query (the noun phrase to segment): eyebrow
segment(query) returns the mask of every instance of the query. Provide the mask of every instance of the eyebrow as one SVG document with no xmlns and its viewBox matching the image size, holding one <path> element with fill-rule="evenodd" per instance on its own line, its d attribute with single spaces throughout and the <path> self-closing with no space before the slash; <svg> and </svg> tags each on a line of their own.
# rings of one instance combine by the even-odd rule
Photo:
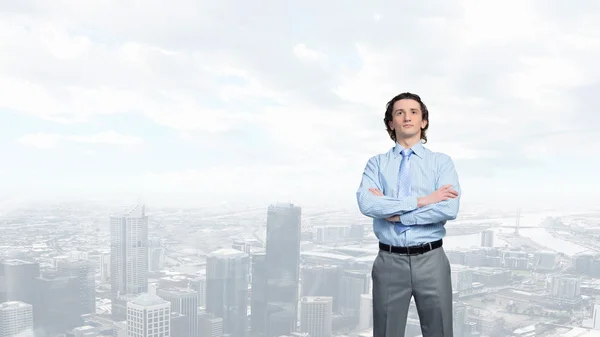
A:
<svg viewBox="0 0 600 337">
<path fill-rule="evenodd" d="M 405 109 L 397 109 L 393 112 L 400 112 L 398 111 L 402 112 L 405 112 Z M 419 109 L 417 108 L 412 108 L 409 110 L 414 111 L 419 111 Z"/>
</svg>

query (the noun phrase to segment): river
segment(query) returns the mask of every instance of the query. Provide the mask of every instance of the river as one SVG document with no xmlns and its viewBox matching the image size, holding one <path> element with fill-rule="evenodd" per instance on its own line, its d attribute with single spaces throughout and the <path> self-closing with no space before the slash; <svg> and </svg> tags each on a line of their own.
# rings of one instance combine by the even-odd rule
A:
<svg viewBox="0 0 600 337">
<path fill-rule="evenodd" d="M 571 242 L 564 240 L 555 237 L 544 228 L 539 226 L 546 217 L 557 217 L 571 215 L 557 212 L 543 212 L 538 213 L 527 213 L 521 215 L 520 226 L 531 227 L 538 227 L 536 228 L 519 228 L 520 235 L 530 239 L 536 243 L 545 247 L 551 250 L 563 253 L 568 256 L 572 256 L 581 252 L 588 251 L 588 249 Z M 448 249 L 469 248 L 481 245 L 481 234 L 469 234 L 467 235 L 447 236 L 444 240 L 444 244 Z M 496 222 L 506 226 L 515 226 L 515 217 L 511 218 L 501 218 L 481 220 L 474 220 L 460 221 L 461 224 L 473 223 Z M 491 227 L 497 233 L 514 233 L 514 228 L 500 227 Z M 498 247 L 502 247 L 508 244 L 495 234 L 493 246 Z M 448 225 L 453 226 L 450 222 Z"/>
</svg>

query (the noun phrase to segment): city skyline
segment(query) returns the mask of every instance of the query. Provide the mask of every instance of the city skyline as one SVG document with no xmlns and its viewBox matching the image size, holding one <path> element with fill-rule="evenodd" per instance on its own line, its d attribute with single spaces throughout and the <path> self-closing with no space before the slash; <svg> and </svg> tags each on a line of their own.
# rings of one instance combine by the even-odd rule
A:
<svg viewBox="0 0 600 337">
<path fill-rule="evenodd" d="M 357 191 L 368 160 L 394 147 L 383 122 L 387 101 L 404 91 L 419 94 L 429 111 L 426 148 L 449 156 L 460 178 L 460 205 L 457 217 L 442 224 L 444 239 L 425 245 L 446 255 L 452 287 L 446 295 L 455 337 L 600 337 L 600 156 L 594 154 L 600 146 L 600 29 L 598 1 L 514 0 L 499 2 L 459 0 L 349 2 L 340 0 L 288 2 L 208 0 L 126 1 L 21 0 L 0 3 L 0 181 L 0 337 L 88 336 L 93 337 L 373 337 L 373 294 L 374 263 L 383 252 L 370 219 L 357 206 Z M 423 337 L 417 308 L 418 294 L 409 307 L 404 337 Z M 442 185 L 441 173 L 423 191 Z M 412 185 L 421 181 L 413 167 Z M 382 183 L 384 195 L 394 194 Z"/>
<path fill-rule="evenodd" d="M 377 253 L 377 241 L 366 218 L 340 210 L 305 211 L 299 204 L 276 203 L 260 210 L 238 213 L 225 209 L 155 209 L 147 214 L 144 203 L 129 207 L 127 212 L 116 218 L 82 201 L 77 205 L 49 205 L 48 209 L 14 211 L 0 218 L 5 240 L 0 256 L 0 302 L 6 318 L 0 319 L 0 330 L 23 331 L 25 336 L 67 331 L 67 335 L 86 331 L 92 336 L 122 335 L 120 331 L 138 333 L 147 330 L 164 337 L 183 337 L 196 330 L 200 336 L 220 337 L 229 331 L 233 336 L 268 337 L 284 335 L 303 336 L 306 331 L 320 337 L 365 337 L 372 334 L 371 269 Z M 511 214 L 478 213 L 448 223 L 444 246 L 451 266 L 454 335 L 458 337 L 500 337 L 535 333 L 540 336 L 559 337 L 567 333 L 590 337 L 599 331 L 600 248 L 597 228 L 600 212 L 518 212 L 519 221 Z M 146 256 L 154 270 L 148 273 L 145 289 L 116 303 L 111 284 L 122 277 L 110 266 L 111 276 L 105 277 L 107 260 L 118 261 L 119 234 L 124 230 L 131 245 L 155 252 Z M 417 337 L 421 332 L 416 306 L 412 304 L 408 314 L 406 337 Z M 127 254 L 128 264 L 120 266 L 128 276 L 137 273 L 140 265 Z M 140 226 L 152 245 L 132 240 Z M 120 310 L 126 306 L 128 311 L 126 318 Z"/>
</svg>

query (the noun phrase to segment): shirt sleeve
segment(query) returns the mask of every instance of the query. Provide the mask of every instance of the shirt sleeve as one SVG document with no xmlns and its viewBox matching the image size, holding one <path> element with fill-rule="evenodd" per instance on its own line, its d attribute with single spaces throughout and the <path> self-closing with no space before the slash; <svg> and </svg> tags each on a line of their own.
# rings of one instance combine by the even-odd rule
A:
<svg viewBox="0 0 600 337">
<path fill-rule="evenodd" d="M 454 190 L 458 191 L 458 195 L 455 199 L 450 199 L 422 207 L 417 209 L 400 215 L 400 222 L 405 225 L 420 225 L 438 223 L 444 223 L 449 220 L 455 220 L 459 211 L 460 200 L 462 193 L 459 182 L 459 178 L 452 160 L 448 155 L 441 155 L 438 166 L 439 175 L 436 183 L 436 190 L 445 185 L 450 184 Z"/>
<path fill-rule="evenodd" d="M 368 189 L 375 188 L 384 191 L 379 180 L 379 160 L 376 156 L 369 159 L 363 173 L 361 182 L 356 194 L 359 208 L 362 214 L 371 218 L 380 218 L 385 219 L 396 215 L 400 215 L 413 210 L 417 209 L 417 197 L 413 196 L 409 196 L 401 198 L 395 198 L 387 196 L 375 196 Z"/>
</svg>

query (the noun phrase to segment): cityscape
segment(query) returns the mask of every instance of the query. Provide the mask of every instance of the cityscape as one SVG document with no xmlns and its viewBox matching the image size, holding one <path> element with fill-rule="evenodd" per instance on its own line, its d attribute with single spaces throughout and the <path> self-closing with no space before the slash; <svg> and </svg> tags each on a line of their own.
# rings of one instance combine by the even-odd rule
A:
<svg viewBox="0 0 600 337">
<path fill-rule="evenodd" d="M 276 202 L 263 208 L 250 208 L 233 213 L 214 209 L 156 209 L 142 203 L 126 208 L 82 201 L 24 208 L 1 214 L 0 332 L 0 336 L 78 336 L 267 337 L 295 336 L 318 337 L 372 337 L 371 270 L 378 248 L 369 219 L 350 209 L 303 210 L 302 206 L 287 202 Z M 448 223 L 444 247 L 452 266 L 454 336 L 460 337 L 597 336 L 600 331 L 600 210 L 566 213 L 517 209 L 513 213 L 499 212 L 484 214 L 464 212 L 454 221 Z M 406 330 L 406 337 L 421 336 L 416 308 L 412 303 Z"/>
<path fill-rule="evenodd" d="M 0 0 L 0 337 L 443 337 L 590 337 L 600 337 L 600 132 L 600 1 L 510 0 L 349 1 L 121 0 Z M 406 262 L 411 279 L 393 264 L 381 267 L 381 252 L 371 216 L 357 201 L 357 189 L 366 171 L 396 144 L 411 148 L 419 138 L 431 156 L 401 151 L 416 165 L 378 165 L 381 187 L 372 194 L 408 196 L 422 212 L 437 208 L 430 193 L 456 170 L 460 187 L 458 216 L 435 224 L 436 242 L 414 227 L 402 233 L 407 242 L 428 242 L 433 254 L 446 255 L 440 269 L 432 258 L 427 273 L 420 274 L 417 260 L 425 256 L 393 257 Z M 421 307 L 422 327 L 413 295 L 406 323 L 390 314 L 373 316 L 373 310 L 405 311 L 408 279 Z M 422 104 L 401 108 L 387 102 L 406 92 L 417 95 Z M 390 227 L 381 219 L 374 225 L 393 236 L 407 226 Z M 432 222 L 411 216 L 398 220 L 410 226 Z M 440 199 L 456 194 L 447 188 Z M 383 286 L 382 278 L 399 287 Z"/>
</svg>

